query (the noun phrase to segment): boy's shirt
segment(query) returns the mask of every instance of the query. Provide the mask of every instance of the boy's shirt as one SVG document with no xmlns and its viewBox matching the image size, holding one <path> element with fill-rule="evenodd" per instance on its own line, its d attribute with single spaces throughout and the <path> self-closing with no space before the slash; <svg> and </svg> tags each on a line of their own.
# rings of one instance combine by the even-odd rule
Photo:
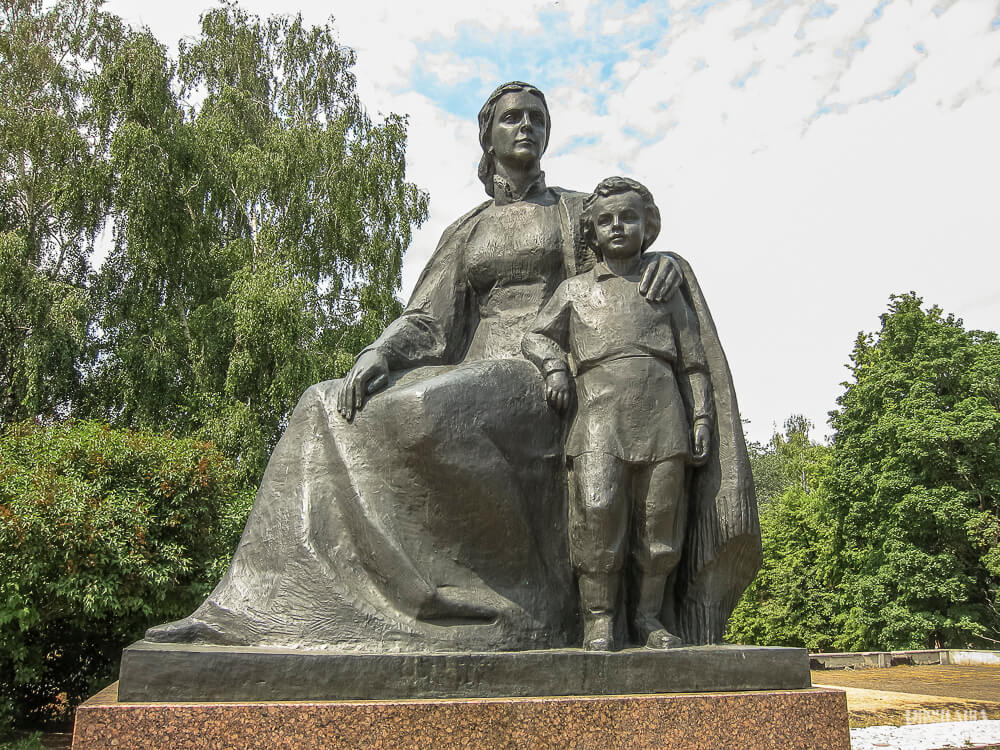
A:
<svg viewBox="0 0 1000 750">
<path fill-rule="evenodd" d="M 567 348 L 575 361 L 578 410 L 565 447 L 569 457 L 588 451 L 603 451 L 630 462 L 651 462 L 679 456 L 690 457 L 690 430 L 693 419 L 712 417 L 712 403 L 707 364 L 696 317 L 679 291 L 664 302 L 650 302 L 637 292 L 638 276 L 619 277 L 600 261 L 589 271 L 564 281 L 538 314 L 534 326 L 523 339 L 523 352 L 545 375 L 558 370 L 569 370 Z M 675 377 L 690 381 L 693 414 L 688 415 Z"/>
</svg>

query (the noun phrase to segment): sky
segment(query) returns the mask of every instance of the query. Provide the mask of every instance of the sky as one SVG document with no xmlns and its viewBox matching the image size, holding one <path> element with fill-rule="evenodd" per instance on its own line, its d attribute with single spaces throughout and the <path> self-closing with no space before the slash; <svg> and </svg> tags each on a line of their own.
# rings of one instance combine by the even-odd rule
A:
<svg viewBox="0 0 1000 750">
<path fill-rule="evenodd" d="M 486 198 L 476 175 L 479 152 L 475 116 L 489 92 L 507 80 L 528 80 L 546 93 L 552 120 L 551 140 L 542 162 L 548 184 L 589 192 L 603 177 L 617 174 L 634 177 L 650 187 L 664 219 L 654 250 L 676 251 L 691 263 L 706 295 L 731 366 L 749 438 L 764 442 L 793 413 L 812 420 L 816 439 L 830 435 L 827 418 L 850 375 L 846 367 L 857 333 L 875 331 L 893 293 L 913 292 L 977 329 L 1000 330 L 1000 0 L 694 0 L 690 2 L 575 0 L 442 1 L 421 3 L 374 0 L 333 2 L 244 0 L 241 7 L 261 15 L 301 12 L 308 23 L 323 23 L 332 15 L 341 42 L 357 50 L 358 91 L 371 114 L 408 113 L 407 178 L 430 193 L 430 215 L 406 252 L 401 297 L 405 301 L 445 226 Z M 207 0 L 174 0 L 169 3 L 110 0 L 105 7 L 171 45 L 195 33 Z"/>
</svg>

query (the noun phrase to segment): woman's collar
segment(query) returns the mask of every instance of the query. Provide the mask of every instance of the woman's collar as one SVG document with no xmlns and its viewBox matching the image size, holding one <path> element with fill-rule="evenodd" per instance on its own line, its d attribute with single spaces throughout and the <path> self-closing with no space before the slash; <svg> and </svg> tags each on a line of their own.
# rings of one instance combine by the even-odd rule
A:
<svg viewBox="0 0 1000 750">
<path fill-rule="evenodd" d="M 545 172 L 540 172 L 537 178 L 526 186 L 523 191 L 517 192 L 508 180 L 498 175 L 493 175 L 494 197 L 495 205 L 504 205 L 520 201 L 546 191 Z"/>
</svg>

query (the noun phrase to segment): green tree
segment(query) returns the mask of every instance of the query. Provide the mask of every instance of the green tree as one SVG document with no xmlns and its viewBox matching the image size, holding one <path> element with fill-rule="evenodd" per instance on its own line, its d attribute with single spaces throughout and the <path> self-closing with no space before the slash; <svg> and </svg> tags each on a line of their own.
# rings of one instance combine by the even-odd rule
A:
<svg viewBox="0 0 1000 750">
<path fill-rule="evenodd" d="M 129 32 L 93 86 L 98 113 L 111 136 L 110 163 L 114 186 L 115 245 L 98 278 L 101 337 L 91 392 L 93 406 L 120 424 L 166 428 L 210 438 L 240 460 L 249 481 L 256 481 L 298 395 L 311 383 L 343 374 L 355 356 L 401 310 L 393 293 L 399 286 L 402 255 L 414 226 L 426 218 L 427 196 L 405 180 L 405 119 L 393 114 L 376 124 L 366 114 L 355 92 L 354 52 L 338 43 L 330 26 L 305 27 L 300 16 L 259 19 L 230 4 L 204 13 L 200 38 L 181 44 L 178 62 L 169 60 L 163 47 L 146 33 Z"/>
<path fill-rule="evenodd" d="M 892 296 L 878 333 L 859 335 L 850 359 L 852 376 L 831 419 L 836 431 L 829 484 L 829 507 L 836 526 L 837 566 L 841 572 L 838 623 L 840 647 L 888 649 L 965 646 L 997 641 L 1000 634 L 997 587 L 1000 580 L 1000 451 L 1000 345 L 996 333 L 964 330 L 962 321 L 934 307 L 924 310 L 921 299 L 912 293 Z"/>
<path fill-rule="evenodd" d="M 426 212 L 428 197 L 405 179 L 406 119 L 392 114 L 377 122 L 368 117 L 355 92 L 354 53 L 339 43 L 330 25 L 307 27 L 299 16 L 260 19 L 229 3 L 203 15 L 201 36 L 182 45 L 175 61 L 149 32 L 128 29 L 97 0 L 64 0 L 46 9 L 36 0 L 0 0 L 0 354 L 0 425 L 29 417 L 96 416 L 131 425 L 213 437 L 255 480 L 299 393 L 310 383 L 341 374 L 360 350 L 397 314 L 402 254 Z M 104 225 L 113 233 L 113 247 L 96 276 L 90 267 L 96 239 Z"/>
<path fill-rule="evenodd" d="M 748 446 L 751 465 L 759 508 L 763 511 L 771 501 L 792 485 L 798 483 L 805 487 L 806 479 L 802 459 L 806 449 L 810 445 L 809 432 L 814 425 L 802 415 L 793 415 L 784 422 L 784 432 L 774 432 L 771 440 L 765 445 L 752 441 Z"/>
<path fill-rule="evenodd" d="M 738 642 L 806 647 L 816 651 L 827 648 L 834 642 L 833 619 L 836 596 L 832 549 L 833 527 L 828 511 L 825 485 L 831 458 L 831 447 L 811 442 L 809 436 L 810 422 L 796 414 L 785 421 L 784 433 L 776 433 L 765 449 L 759 446 L 752 453 L 751 461 L 759 496 L 763 496 L 760 511 L 763 557 L 761 570 L 741 599 L 731 618 L 727 638 Z"/>
<path fill-rule="evenodd" d="M 91 103 L 85 88 L 93 67 L 117 37 L 121 24 L 86 0 L 65 0 L 44 11 L 36 0 L 3 0 L 0 4 L 0 425 L 30 416 L 55 416 L 69 409 L 78 393 L 81 376 L 80 360 L 87 340 L 89 314 L 86 283 L 94 241 L 102 226 L 110 197 L 106 166 L 92 118 Z"/>
<path fill-rule="evenodd" d="M 312 383 L 344 373 L 358 352 L 401 310 L 396 298 L 403 252 L 427 211 L 427 196 L 405 179 L 406 121 L 395 114 L 373 122 L 355 94 L 354 52 L 338 43 L 331 26 L 306 27 L 300 17 L 257 18 L 230 3 L 204 14 L 199 38 L 181 44 L 177 60 L 148 31 L 128 29 L 97 0 L 0 0 L 0 724 L 11 701 L 22 718 L 42 718 L 59 691 L 76 700 L 108 676 L 122 646 L 146 626 L 188 613 L 222 573 L 264 463 L 299 393 Z M 101 228 L 109 227 L 114 243 L 99 271 L 90 267 Z M 96 417 L 136 432 L 62 418 Z"/>
<path fill-rule="evenodd" d="M 147 626 L 186 615 L 202 600 L 226 568 L 252 501 L 254 491 L 240 487 L 235 464 L 210 445 L 188 438 L 112 429 L 97 422 L 65 422 L 44 428 L 25 422 L 0 431 L 0 736 L 7 709 L 19 723 L 38 724 L 60 718 L 59 694 L 64 693 L 71 706 L 111 681 L 124 645 L 140 637 Z"/>
</svg>

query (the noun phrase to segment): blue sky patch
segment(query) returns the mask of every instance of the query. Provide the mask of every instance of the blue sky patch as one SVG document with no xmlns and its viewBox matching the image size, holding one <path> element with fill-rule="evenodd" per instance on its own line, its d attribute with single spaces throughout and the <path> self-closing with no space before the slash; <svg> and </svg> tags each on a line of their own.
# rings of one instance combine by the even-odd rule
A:
<svg viewBox="0 0 1000 750">
<path fill-rule="evenodd" d="M 814 121 L 825 115 L 832 114 L 843 114 L 847 112 L 847 106 L 841 103 L 837 103 L 829 104 L 822 101 L 817 107 L 816 111 L 810 116 L 809 120 Z"/>
<path fill-rule="evenodd" d="M 835 13 L 837 9 L 834 5 L 827 3 L 822 0 L 818 0 L 810 9 L 808 12 L 808 17 L 813 18 L 827 18 Z"/>
<path fill-rule="evenodd" d="M 883 17 L 885 8 L 890 4 L 892 0 L 880 0 L 873 10 L 871 15 L 867 20 L 867 24 L 881 19 Z"/>
<path fill-rule="evenodd" d="M 418 45 L 421 58 L 412 70 L 408 86 L 436 102 L 448 112 L 462 118 L 474 117 L 488 94 L 500 83 L 510 80 L 524 80 L 546 91 L 577 81 L 575 75 L 583 68 L 593 71 L 595 90 L 601 82 L 613 80 L 614 65 L 629 58 L 629 48 L 652 49 L 662 40 L 670 25 L 670 10 L 655 2 L 649 5 L 654 9 L 654 23 L 631 24 L 626 20 L 620 33 L 613 35 L 601 34 L 604 9 L 589 13 L 583 32 L 573 32 L 565 11 L 549 9 L 538 14 L 542 31 L 534 33 L 496 31 L 478 23 L 462 23 L 449 35 L 440 34 Z M 454 83 L 442 80 L 435 66 L 425 61 L 427 57 L 443 54 L 476 67 L 480 73 Z M 598 95 L 595 101 L 598 112 L 604 112 L 604 96 Z M 634 1 L 625 6 L 635 9 L 642 4 Z"/>
<path fill-rule="evenodd" d="M 882 101 L 893 98 L 899 95 L 902 91 L 915 82 L 916 78 L 915 74 L 913 70 L 907 70 L 896 83 L 884 91 L 866 98 L 861 101 L 865 102 L 873 100 Z"/>
<path fill-rule="evenodd" d="M 583 135 L 572 138 L 557 151 L 550 155 L 554 156 L 560 156 L 579 148 L 596 145 L 600 140 L 599 136 L 595 134 Z"/>
<path fill-rule="evenodd" d="M 780 20 L 784 9 L 780 9 L 778 10 L 772 10 L 761 17 L 760 22 L 761 25 L 772 26 L 776 25 Z"/>
<path fill-rule="evenodd" d="M 713 7 L 720 4 L 724 0 L 703 0 L 703 1 L 692 7 L 687 11 L 693 16 L 700 19 Z"/>
<path fill-rule="evenodd" d="M 750 69 L 743 74 L 734 78 L 731 84 L 734 88 L 745 88 L 747 81 L 751 78 L 759 73 L 761 66 L 759 62 L 755 61 L 750 68 Z"/>
<path fill-rule="evenodd" d="M 635 139 L 643 147 L 650 146 L 662 140 L 665 134 L 662 132 L 654 134 L 646 134 L 631 126 L 626 126 L 621 130 L 627 137 Z"/>
</svg>

